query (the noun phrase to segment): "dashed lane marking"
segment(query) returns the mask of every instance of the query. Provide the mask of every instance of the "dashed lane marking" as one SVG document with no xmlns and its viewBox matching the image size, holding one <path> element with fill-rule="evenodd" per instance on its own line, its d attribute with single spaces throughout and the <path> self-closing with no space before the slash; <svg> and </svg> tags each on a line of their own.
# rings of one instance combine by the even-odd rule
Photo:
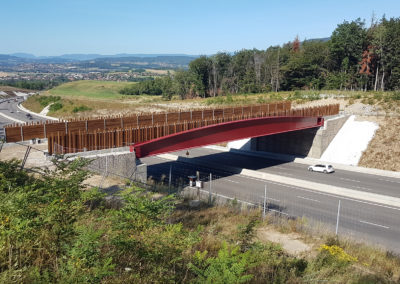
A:
<svg viewBox="0 0 400 284">
<path fill-rule="evenodd" d="M 318 200 L 313 199 L 305 197 L 299 196 L 296 197 L 298 198 L 311 201 L 320 203 L 320 201 Z"/>
<path fill-rule="evenodd" d="M 370 225 L 379 227 L 387 229 L 391 228 L 387 226 L 386 226 L 373 223 L 365 221 L 360 220 L 359 222 Z"/>
<path fill-rule="evenodd" d="M 361 181 L 346 178 L 340 178 L 340 180 L 344 180 L 348 181 L 355 182 L 359 183 Z"/>
</svg>

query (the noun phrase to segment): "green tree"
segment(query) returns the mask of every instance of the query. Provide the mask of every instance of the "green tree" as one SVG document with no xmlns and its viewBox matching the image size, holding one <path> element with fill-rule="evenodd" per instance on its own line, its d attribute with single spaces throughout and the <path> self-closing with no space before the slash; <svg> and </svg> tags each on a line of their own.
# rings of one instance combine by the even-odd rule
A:
<svg viewBox="0 0 400 284">
<path fill-rule="evenodd" d="M 365 23 L 358 18 L 357 20 L 350 22 L 345 21 L 337 27 L 331 35 L 330 46 L 330 53 L 333 64 L 333 69 L 348 74 L 350 80 L 342 83 L 347 88 L 355 86 L 359 68 L 359 63 L 361 60 L 362 54 L 367 45 L 366 38 L 366 31 L 364 27 Z"/>
</svg>

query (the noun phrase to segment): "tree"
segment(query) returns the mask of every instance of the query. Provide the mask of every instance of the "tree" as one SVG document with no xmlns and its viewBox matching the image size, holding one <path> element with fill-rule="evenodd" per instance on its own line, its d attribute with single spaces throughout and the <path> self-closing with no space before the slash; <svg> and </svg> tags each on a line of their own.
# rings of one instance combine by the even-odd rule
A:
<svg viewBox="0 0 400 284">
<path fill-rule="evenodd" d="M 204 56 L 200 56 L 200 57 L 194 60 L 189 63 L 189 71 L 193 73 L 196 78 L 195 84 L 196 90 L 199 94 L 200 96 L 205 97 L 209 95 L 210 87 L 211 86 L 210 81 L 212 62 L 208 57 Z"/>
<path fill-rule="evenodd" d="M 382 76 L 382 89 L 386 88 L 384 79 L 387 77 L 387 87 L 390 89 L 399 89 L 400 87 L 400 28 L 400 18 L 392 18 L 389 20 L 383 19 L 382 23 L 384 26 L 384 33 L 382 53 L 382 57 L 383 65 L 385 69 Z M 387 74 L 387 76 L 384 75 Z"/>
<path fill-rule="evenodd" d="M 366 31 L 364 28 L 365 23 L 359 19 L 349 22 L 345 21 L 337 27 L 331 35 L 330 46 L 330 54 L 334 64 L 333 68 L 349 75 L 350 81 L 344 82 L 346 87 L 353 88 L 356 80 L 356 75 L 358 74 L 359 64 L 362 54 L 366 47 Z"/>
</svg>

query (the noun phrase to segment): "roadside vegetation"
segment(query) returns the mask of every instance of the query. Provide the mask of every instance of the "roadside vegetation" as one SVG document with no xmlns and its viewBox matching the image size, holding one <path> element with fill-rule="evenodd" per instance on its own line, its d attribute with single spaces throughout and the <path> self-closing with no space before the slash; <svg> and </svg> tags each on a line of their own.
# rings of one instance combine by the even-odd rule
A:
<svg viewBox="0 0 400 284">
<path fill-rule="evenodd" d="M 185 201 L 174 196 L 154 195 L 134 185 L 129 186 L 118 194 L 121 202 L 105 203 L 104 194 L 97 189 L 85 187 L 84 182 L 88 175 L 83 169 L 86 163 L 79 159 L 72 162 L 57 160 L 55 170 L 32 175 L 20 170 L 18 161 L 0 162 L 0 283 L 164 283 L 168 282 L 189 283 L 293 283 L 316 282 L 365 283 L 394 283 L 399 280 L 400 259 L 394 255 L 349 242 L 327 237 L 304 235 L 305 240 L 314 246 L 313 250 L 300 256 L 291 255 L 284 251 L 280 245 L 261 240 L 257 236 L 257 229 L 301 232 L 301 223 L 284 220 L 275 226 L 267 219 L 263 221 L 258 210 L 242 212 L 235 203 L 224 207 L 212 207 L 204 206 L 194 209 L 187 206 Z"/>
</svg>

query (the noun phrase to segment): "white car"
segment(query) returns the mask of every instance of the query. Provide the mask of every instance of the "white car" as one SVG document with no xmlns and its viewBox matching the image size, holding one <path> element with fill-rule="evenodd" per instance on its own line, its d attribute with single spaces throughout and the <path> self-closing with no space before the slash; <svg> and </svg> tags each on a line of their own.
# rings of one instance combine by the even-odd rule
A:
<svg viewBox="0 0 400 284">
<path fill-rule="evenodd" d="M 327 173 L 333 173 L 335 171 L 332 165 L 328 165 L 318 164 L 317 165 L 309 166 L 308 169 L 310 171 L 320 172 Z"/>
</svg>

